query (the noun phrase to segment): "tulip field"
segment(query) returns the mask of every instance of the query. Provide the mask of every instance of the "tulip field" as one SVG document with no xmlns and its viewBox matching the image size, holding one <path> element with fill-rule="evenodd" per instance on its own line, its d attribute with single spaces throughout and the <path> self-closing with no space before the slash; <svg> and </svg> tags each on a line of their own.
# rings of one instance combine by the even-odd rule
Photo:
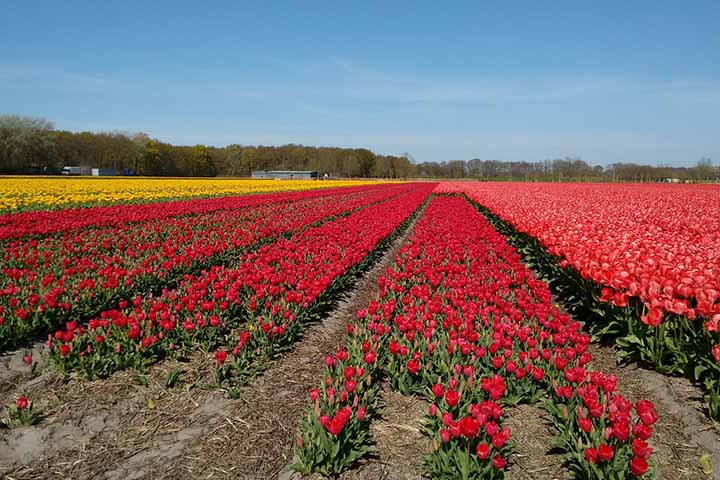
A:
<svg viewBox="0 0 720 480">
<path fill-rule="evenodd" d="M 173 184 L 150 178 L 125 190 L 118 179 L 92 184 L 67 184 L 68 198 L 55 201 L 40 189 L 35 203 L 24 179 L 0 195 L 6 213 L 0 216 L 0 348 L 22 374 L 0 384 L 4 430 L 0 430 L 0 473 L 11 478 L 84 478 L 153 458 L 151 452 L 162 452 L 166 478 L 302 478 L 306 475 L 342 476 L 379 459 L 373 427 L 388 411 L 387 391 L 424 403 L 423 418 L 408 429 L 420 431 L 430 447 L 416 462 L 424 477 L 443 479 L 513 478 L 522 432 L 508 420 L 523 404 L 540 410 L 549 432 L 547 441 L 562 458 L 563 478 L 598 479 L 667 478 L 660 467 L 679 460 L 657 461 L 667 447 L 667 424 L 677 421 L 652 398 L 630 392 L 615 374 L 597 363 L 593 352 L 611 342 L 611 356 L 672 378 L 683 377 L 700 392 L 703 419 L 720 418 L 720 187 L 707 185 L 643 185 L 452 182 L 263 182 L 194 180 Z M 222 455 L 222 465 L 174 470 L 183 458 L 201 461 L 205 441 L 210 451 L 233 446 L 230 435 L 244 426 L 283 445 L 283 455 L 271 458 L 265 451 Z M 104 415 L 111 406 L 102 386 L 132 393 L 111 398 L 114 406 L 141 399 L 142 410 L 97 430 L 83 430 L 89 404 Z M 144 390 L 162 399 L 186 370 L 197 371 L 202 382 L 185 386 L 186 392 L 202 390 L 207 406 L 192 396 L 188 418 L 175 403 L 165 413 Z M 298 366 L 284 363 L 293 351 L 313 341 L 312 330 L 328 340 Z M 299 369 L 285 390 L 271 390 L 261 379 L 285 368 Z M 287 424 L 279 434 L 267 422 L 258 424 L 263 412 L 286 409 Z M 248 457 L 274 467 L 267 475 L 244 470 Z M 167 364 L 174 366 L 160 388 L 146 383 Z M 67 425 L 77 440 L 52 443 L 59 425 Z M 156 471 L 139 464 L 132 478 L 158 478 Z M 342 317 L 341 301 L 360 297 L 350 316 Z M 195 415 L 206 415 L 200 425 L 184 431 L 182 423 Z M 26 449 L 22 440 L 42 437 L 43 448 Z M 360 280 L 370 278 L 371 292 L 357 293 Z M 147 419 L 159 413 L 164 421 L 146 429 Z M 297 411 L 289 407 L 297 390 L 302 403 Z M 162 432 L 192 432 L 176 438 Z M 216 433 L 225 424 L 231 434 Z M 341 317 L 337 332 L 330 326 Z"/>
<path fill-rule="evenodd" d="M 438 191 L 463 194 L 480 205 L 545 280 L 555 287 L 572 307 L 588 321 L 590 331 L 597 336 L 615 339 L 623 357 L 639 360 L 662 372 L 684 375 L 705 385 L 709 414 L 720 419 L 720 188 L 716 185 L 630 185 L 468 184 L 459 182 L 442 184 Z"/>
<path fill-rule="evenodd" d="M 115 204 L 143 203 L 174 199 L 201 198 L 296 190 L 340 187 L 368 183 L 361 181 L 305 181 L 299 180 L 287 181 L 248 179 L 123 177 L 14 177 L 0 177 L 0 215 L 19 212 Z"/>
<path fill-rule="evenodd" d="M 633 404 L 616 393 L 615 378 L 585 368 L 592 358 L 586 351 L 591 338 L 581 330 L 581 325 L 551 305 L 551 292 L 524 267 L 515 251 L 466 200 L 456 197 L 435 197 L 397 257 L 395 264 L 378 280 L 379 294 L 348 327 L 348 340 L 324 360 L 328 370 L 310 394 L 313 405 L 301 428 L 295 466 L 302 472 L 337 473 L 370 451 L 369 424 L 378 407 L 379 381 L 384 377 L 400 392 L 426 396 L 431 404 L 423 427 L 436 443 L 433 451 L 425 460 L 426 472 L 433 478 L 502 478 L 513 434 L 502 426 L 503 406 L 545 399 L 561 447 L 568 452 L 568 466 L 580 478 L 620 478 L 641 477 L 649 470 L 647 461 L 653 449 L 647 443 L 657 418 L 651 403 L 643 400 Z"/>
<path fill-rule="evenodd" d="M 121 300 L 117 308 L 106 310 L 89 320 L 87 326 L 72 322 L 66 323 L 64 329 L 56 332 L 50 346 L 57 365 L 63 370 L 81 370 L 88 376 L 107 374 L 119 368 L 140 367 L 165 355 L 186 353 L 200 345 L 211 348 L 229 337 L 228 348 L 232 352 L 231 371 L 223 375 L 241 375 L 250 369 L 258 352 L 280 347 L 297 336 L 301 321 L 311 308 L 317 307 L 317 300 L 332 284 L 367 255 L 420 205 L 433 186 L 403 186 L 380 190 L 384 199 L 337 220 L 304 229 L 287 238 L 282 238 L 242 257 L 228 266 L 214 266 L 196 275 L 185 275 L 174 289 L 165 288 L 159 295 L 135 296 L 129 301 Z M 344 198 L 335 198 L 335 208 L 349 208 Z M 225 364 L 224 350 L 218 350 L 219 363 Z M 314 205 L 315 211 L 326 215 L 332 212 Z M 373 193 L 362 196 L 365 202 L 374 199 Z"/>
<path fill-rule="evenodd" d="M 199 214 L 168 218 L 162 204 L 143 207 L 144 220 L 127 222 L 119 225 L 107 224 L 101 215 L 92 229 L 65 228 L 61 234 L 47 237 L 6 241 L 4 248 L 4 277 L 0 282 L 0 306 L 3 320 L 0 326 L 0 345 L 11 345 L 38 333 L 47 333 L 68 319 L 87 319 L 107 306 L 132 298 L 134 293 L 159 289 L 205 267 L 227 262 L 246 251 L 248 247 L 321 220 L 388 198 L 407 188 L 402 185 L 382 190 L 360 187 L 360 191 L 322 191 L 233 198 L 216 205 L 216 209 Z M 94 220 L 90 213 L 80 221 Z M 24 225 L 29 228 L 34 225 L 29 222 Z M 51 226 L 63 225 L 59 221 Z M 253 207 L 247 207 L 248 200 Z"/>
</svg>

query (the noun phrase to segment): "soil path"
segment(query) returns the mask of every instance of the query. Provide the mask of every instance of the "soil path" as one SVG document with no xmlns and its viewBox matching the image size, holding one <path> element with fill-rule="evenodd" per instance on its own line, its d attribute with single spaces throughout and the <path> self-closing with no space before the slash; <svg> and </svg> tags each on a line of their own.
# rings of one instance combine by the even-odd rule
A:
<svg viewBox="0 0 720 480">
<path fill-rule="evenodd" d="M 270 479 L 279 477 L 292 460 L 292 452 L 300 420 L 309 407 L 308 390 L 318 384 L 324 369 L 323 357 L 335 351 L 345 337 L 345 326 L 355 318 L 356 312 L 377 296 L 377 277 L 393 264 L 397 251 L 414 227 L 414 222 L 392 245 L 377 264 L 359 280 L 352 292 L 320 323 L 310 328 L 295 348 L 244 389 L 238 402 L 233 403 L 230 419 L 213 430 L 211 436 L 198 436 L 183 451 L 184 460 L 175 464 L 169 472 L 161 464 L 156 473 L 166 472 L 173 478 L 208 476 L 213 472 L 213 478 L 257 478 Z"/>
<path fill-rule="evenodd" d="M 358 466 L 340 475 L 338 480 L 410 480 L 422 478 L 422 457 L 430 452 L 432 448 L 431 441 L 421 431 L 422 420 L 430 405 L 423 399 L 394 392 L 385 386 L 382 393 L 384 405 L 380 417 L 371 422 L 371 434 L 377 450 L 375 456 L 361 461 Z"/>
</svg>

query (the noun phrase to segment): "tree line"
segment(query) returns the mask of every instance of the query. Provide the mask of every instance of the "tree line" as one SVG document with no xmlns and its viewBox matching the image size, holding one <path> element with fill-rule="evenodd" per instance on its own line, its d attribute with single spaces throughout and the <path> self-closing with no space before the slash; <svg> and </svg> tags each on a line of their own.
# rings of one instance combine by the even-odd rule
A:
<svg viewBox="0 0 720 480">
<path fill-rule="evenodd" d="M 642 165 L 630 162 L 613 163 L 605 167 L 598 165 L 593 166 L 579 158 L 567 157 L 560 159 L 550 159 L 536 162 L 487 160 L 473 159 L 468 161 L 458 160 L 437 163 L 427 162 L 415 165 L 415 175 L 420 177 L 437 178 L 468 178 L 482 180 L 547 181 L 604 181 L 627 182 L 690 181 L 720 181 L 720 168 L 714 166 L 710 158 L 701 158 L 694 167 L 679 167 Z"/>
<path fill-rule="evenodd" d="M 633 163 L 614 163 L 607 167 L 591 165 L 579 158 L 572 157 L 532 162 L 523 161 L 515 162 L 476 159 L 413 163 L 408 155 L 379 155 L 365 148 L 316 147 L 292 144 L 280 146 L 251 146 L 234 144 L 222 147 L 200 145 L 178 146 L 155 139 L 144 133 L 130 134 L 119 132 L 72 132 L 55 129 L 53 123 L 44 119 L 0 114 L 0 174 L 58 174 L 64 166 L 87 166 L 97 168 L 107 168 L 151 176 L 249 176 L 253 170 L 312 170 L 338 177 L 416 178 L 468 178 L 482 180 L 569 181 L 660 181 L 668 179 L 683 181 L 718 180 L 720 171 L 709 158 L 703 158 L 693 167 L 671 167 L 640 165 Z"/>
<path fill-rule="evenodd" d="M 53 123 L 43 119 L 0 114 L 0 174 L 57 174 L 66 166 L 84 166 L 129 171 L 139 175 L 158 176 L 250 176 L 253 170 L 312 170 L 338 177 L 363 177 L 406 178 L 414 175 L 413 165 L 406 156 L 378 155 L 365 148 L 316 147 L 292 144 L 280 146 L 249 146 L 236 144 L 220 147 L 200 145 L 190 146 L 173 145 L 153 138 L 144 133 L 130 134 L 119 132 L 74 132 L 55 130 Z"/>
</svg>

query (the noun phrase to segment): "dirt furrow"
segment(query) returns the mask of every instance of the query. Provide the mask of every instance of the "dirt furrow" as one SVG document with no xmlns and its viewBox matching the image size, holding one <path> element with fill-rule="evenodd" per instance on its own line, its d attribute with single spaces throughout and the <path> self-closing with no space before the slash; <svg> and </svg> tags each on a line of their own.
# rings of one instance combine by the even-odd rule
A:
<svg viewBox="0 0 720 480">
<path fill-rule="evenodd" d="M 406 396 L 391 390 L 385 385 L 382 395 L 384 405 L 380 418 L 374 419 L 371 425 L 371 433 L 376 449 L 375 456 L 362 461 L 354 468 L 340 475 L 338 480 L 373 480 L 377 479 L 394 480 L 411 480 L 423 478 L 422 458 L 432 450 L 431 440 L 421 432 L 422 420 L 430 404 L 423 399 L 413 396 Z"/>
<path fill-rule="evenodd" d="M 232 403 L 227 421 L 219 425 L 207 436 L 199 435 L 183 450 L 183 460 L 171 466 L 155 463 L 147 473 L 152 478 L 163 472 L 173 478 L 204 478 L 210 475 L 214 478 L 277 478 L 292 460 L 292 452 L 300 420 L 309 406 L 308 390 L 317 385 L 323 370 L 325 356 L 335 351 L 345 336 L 345 328 L 359 310 L 377 295 L 377 277 L 392 264 L 398 250 L 415 223 L 409 225 L 404 235 L 396 239 L 379 262 L 358 281 L 355 287 L 323 321 L 311 327 L 292 351 L 285 355 L 253 382 L 243 389 L 239 401 Z"/>
</svg>

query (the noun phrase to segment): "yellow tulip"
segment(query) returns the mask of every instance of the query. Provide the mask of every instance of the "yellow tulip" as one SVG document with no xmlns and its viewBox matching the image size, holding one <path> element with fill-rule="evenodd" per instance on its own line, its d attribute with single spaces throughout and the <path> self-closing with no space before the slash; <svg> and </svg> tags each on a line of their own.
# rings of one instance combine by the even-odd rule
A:
<svg viewBox="0 0 720 480">
<path fill-rule="evenodd" d="M 85 206 L 124 203 L 137 203 L 190 198 L 227 196 L 280 191 L 292 191 L 369 184 L 374 181 L 344 181 L 291 180 L 285 181 L 257 179 L 211 178 L 98 177 L 0 177 L 0 213 L 11 213 L 19 211 L 65 208 L 76 206 Z"/>
</svg>

